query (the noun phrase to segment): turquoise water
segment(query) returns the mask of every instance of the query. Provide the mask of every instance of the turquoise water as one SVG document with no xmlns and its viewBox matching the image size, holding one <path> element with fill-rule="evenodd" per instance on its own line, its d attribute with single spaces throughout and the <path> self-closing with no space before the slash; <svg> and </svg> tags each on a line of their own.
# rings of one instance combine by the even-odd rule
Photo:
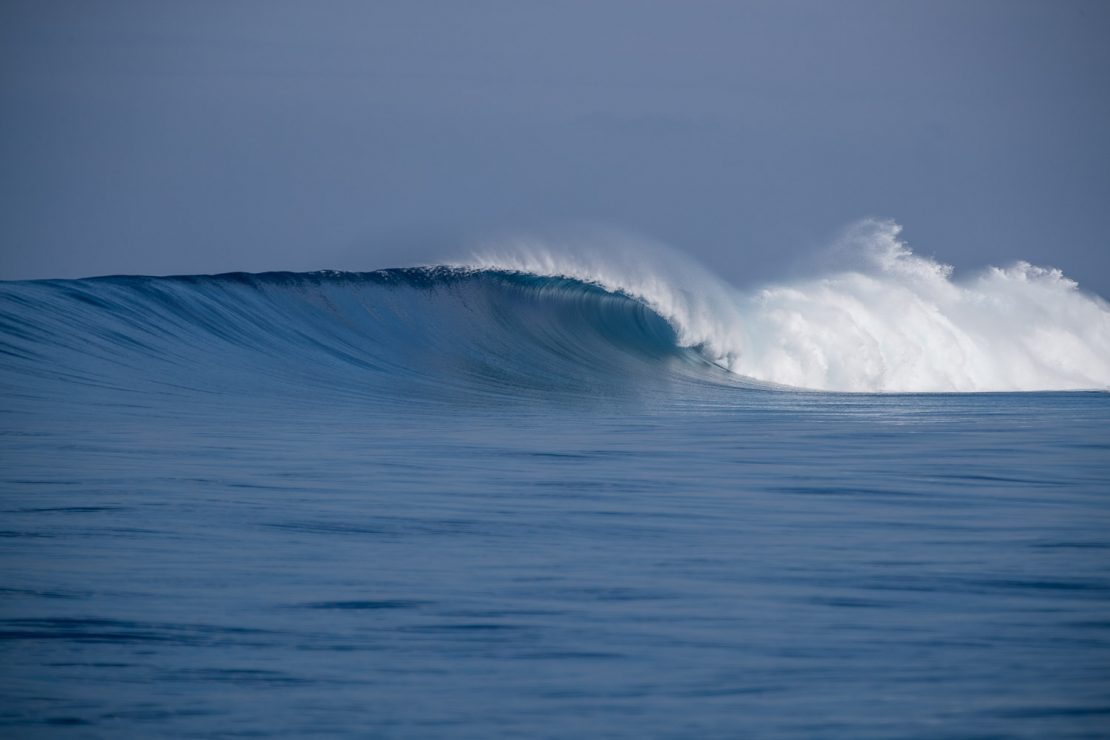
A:
<svg viewBox="0 0 1110 740">
<path fill-rule="evenodd" d="M 13 736 L 186 736 L 349 735 L 395 737 L 1098 737 L 1110 723 L 1110 395 L 1099 392 L 902 395 L 826 394 L 777 388 L 733 377 L 677 343 L 671 326 L 642 304 L 579 282 L 508 274 L 412 269 L 377 273 L 112 279 L 0 284 L 0 733 Z"/>
</svg>

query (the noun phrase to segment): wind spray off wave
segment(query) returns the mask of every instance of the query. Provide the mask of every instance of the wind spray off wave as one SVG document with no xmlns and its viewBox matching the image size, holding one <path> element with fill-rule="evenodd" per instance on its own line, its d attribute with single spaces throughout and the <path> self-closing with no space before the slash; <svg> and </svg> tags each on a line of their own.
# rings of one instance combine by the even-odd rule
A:
<svg viewBox="0 0 1110 740">
<path fill-rule="evenodd" d="M 849 229 L 834 251 L 842 266 L 822 276 L 771 285 L 747 293 L 730 287 L 707 272 L 655 247 L 647 260 L 643 249 L 628 247 L 605 253 L 562 247 L 556 250 L 534 242 L 519 242 L 484 252 L 467 264 L 476 268 L 570 277 L 640 299 L 673 325 L 681 346 L 695 347 L 718 364 L 739 375 L 765 382 L 818 390 L 861 392 L 947 392 L 1103 389 L 1110 387 L 1110 306 L 1099 297 L 1084 293 L 1059 271 L 1020 262 L 1006 268 L 992 267 L 970 278 L 955 279 L 950 266 L 914 254 L 899 237 L 901 227 L 892 221 L 866 220 Z"/>
</svg>

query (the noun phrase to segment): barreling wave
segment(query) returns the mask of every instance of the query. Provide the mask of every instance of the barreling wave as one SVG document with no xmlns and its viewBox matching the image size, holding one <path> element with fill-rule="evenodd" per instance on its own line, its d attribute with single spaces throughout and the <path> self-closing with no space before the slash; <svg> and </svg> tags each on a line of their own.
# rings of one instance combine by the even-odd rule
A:
<svg viewBox="0 0 1110 740">
<path fill-rule="evenodd" d="M 890 222 L 865 222 L 849 233 L 836 252 L 840 267 L 820 276 L 742 293 L 685 260 L 643 246 L 600 253 L 519 242 L 452 266 L 395 269 L 364 273 L 275 273 L 172 277 L 116 277 L 0 283 L 0 382 L 9 398 L 55 397 L 81 387 L 85 393 L 256 394 L 271 390 L 413 399 L 496 398 L 517 394 L 544 397 L 565 393 L 597 396 L 675 389 L 785 387 L 854 392 L 916 392 L 1104 389 L 1110 386 L 1110 307 L 1100 298 L 1083 293 L 1059 272 L 1021 264 L 954 281 L 949 267 L 912 254 Z"/>
</svg>

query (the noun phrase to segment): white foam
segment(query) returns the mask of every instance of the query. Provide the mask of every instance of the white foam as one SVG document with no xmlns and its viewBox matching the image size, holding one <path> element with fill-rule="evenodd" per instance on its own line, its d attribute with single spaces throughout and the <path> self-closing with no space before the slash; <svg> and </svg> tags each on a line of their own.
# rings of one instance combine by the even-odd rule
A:
<svg viewBox="0 0 1110 740">
<path fill-rule="evenodd" d="M 866 220 L 849 229 L 833 250 L 841 267 L 817 277 L 771 285 L 749 292 L 739 291 L 665 248 L 608 235 L 604 249 L 595 249 L 588 240 L 554 245 L 536 240 L 515 240 L 483 249 L 465 266 L 574 278 L 636 297 L 671 322 L 683 346 L 696 346 L 717 363 L 740 375 L 773 383 L 822 390 L 872 392 L 1014 391 L 1110 388 L 1110 304 L 1082 291 L 1059 271 L 1019 262 L 1007 268 L 992 267 L 968 279 L 953 279 L 951 266 L 914 254 L 899 237 L 900 227 L 892 221 Z"/>
</svg>

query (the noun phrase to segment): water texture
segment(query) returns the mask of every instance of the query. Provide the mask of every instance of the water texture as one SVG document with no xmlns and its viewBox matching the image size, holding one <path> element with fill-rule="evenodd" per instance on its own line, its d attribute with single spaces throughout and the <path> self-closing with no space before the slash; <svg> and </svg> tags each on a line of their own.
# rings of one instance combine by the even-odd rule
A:
<svg viewBox="0 0 1110 740">
<path fill-rule="evenodd" d="M 12 737 L 376 736 L 381 737 L 1104 737 L 1110 724 L 1110 411 L 1099 322 L 1106 305 L 1047 273 L 1008 278 L 1001 296 L 1056 346 L 960 321 L 969 294 L 916 293 L 949 320 L 970 358 L 1013 351 L 1003 369 L 909 372 L 914 364 L 852 365 L 852 345 L 815 354 L 790 355 L 824 309 L 796 306 L 793 340 L 771 340 L 769 319 L 753 317 L 742 300 L 628 279 L 622 285 L 555 266 L 525 272 L 488 268 L 26 282 L 0 286 L 0 733 Z M 985 387 L 1077 388 L 1059 392 L 874 394 L 826 392 L 908 389 L 973 381 Z M 843 272 L 798 291 L 801 300 L 894 273 Z M 730 325 L 724 304 L 746 321 L 727 343 L 697 327 Z M 1083 336 L 1088 353 L 1044 353 Z M 903 332 L 905 346 L 929 336 L 927 324 Z"/>
</svg>

